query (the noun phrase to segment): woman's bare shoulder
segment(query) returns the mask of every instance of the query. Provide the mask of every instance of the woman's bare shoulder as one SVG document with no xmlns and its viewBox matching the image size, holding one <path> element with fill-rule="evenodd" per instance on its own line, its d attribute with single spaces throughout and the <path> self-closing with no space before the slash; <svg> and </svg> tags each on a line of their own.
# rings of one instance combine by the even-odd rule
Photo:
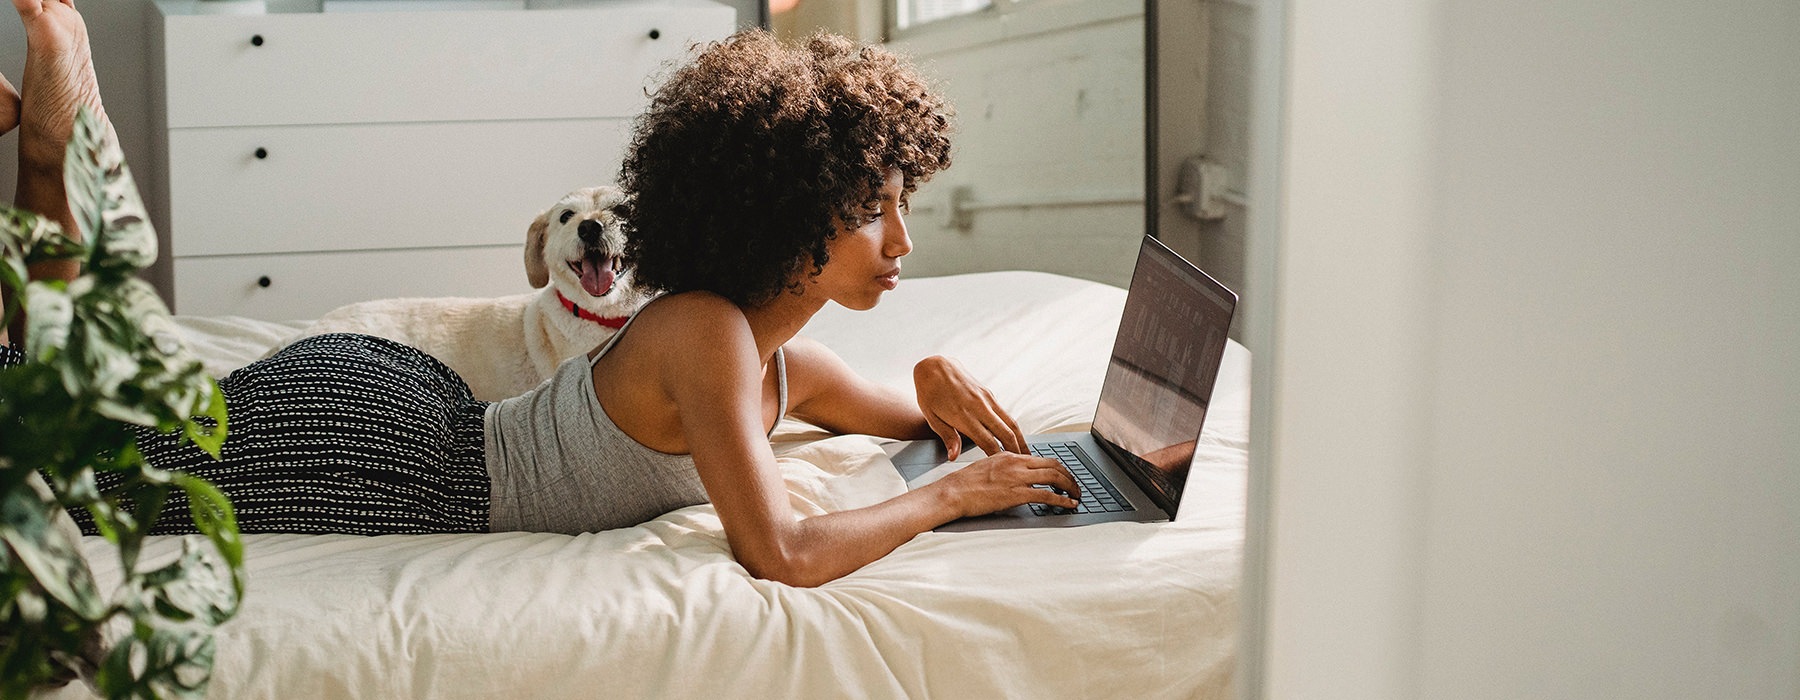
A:
<svg viewBox="0 0 1800 700">
<path fill-rule="evenodd" d="M 822 343 L 813 338 L 803 335 L 796 335 L 787 342 L 783 347 L 790 360 L 797 357 L 812 359 L 828 356 L 835 357 L 835 353 Z"/>
<path fill-rule="evenodd" d="M 710 313 L 731 312 L 742 318 L 743 314 L 738 307 L 725 297 L 709 291 L 697 290 L 684 292 L 665 294 L 657 297 L 647 304 L 642 313 L 649 314 L 665 314 L 675 311 Z"/>
<path fill-rule="evenodd" d="M 658 340 L 668 342 L 695 342 L 724 339 L 740 333 L 748 334 L 748 323 L 741 309 L 727 299 L 711 292 L 695 291 L 662 296 L 649 303 L 638 315 L 631 332 L 657 336 Z"/>
<path fill-rule="evenodd" d="M 741 309 L 725 298 L 709 292 L 688 292 L 660 297 L 641 310 L 627 332 L 633 354 L 650 353 L 656 364 L 678 369 L 735 367 L 741 365 L 756 366 L 754 340 L 748 322 Z M 689 372 L 679 371 L 673 375 L 681 375 Z"/>
<path fill-rule="evenodd" d="M 791 399 L 797 407 L 820 395 L 829 394 L 842 389 L 859 385 L 863 380 L 844 360 L 828 347 L 816 340 L 806 336 L 796 336 L 783 346 L 787 368 Z"/>
<path fill-rule="evenodd" d="M 834 376 L 843 374 L 850 371 L 848 367 L 836 353 L 815 339 L 802 335 L 797 335 L 786 343 L 783 348 L 790 371 L 796 371 L 809 374 L 819 373 Z"/>
</svg>

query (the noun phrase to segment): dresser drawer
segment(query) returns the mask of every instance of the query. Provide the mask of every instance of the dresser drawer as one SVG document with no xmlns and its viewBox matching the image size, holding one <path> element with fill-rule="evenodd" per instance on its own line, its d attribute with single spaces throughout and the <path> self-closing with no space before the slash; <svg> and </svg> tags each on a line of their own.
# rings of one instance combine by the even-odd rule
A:
<svg viewBox="0 0 1800 700">
<path fill-rule="evenodd" d="M 181 14 L 190 3 L 159 2 L 167 127 L 607 117 L 628 117 L 643 110 L 647 77 L 657 75 L 664 64 L 687 57 L 689 42 L 715 40 L 733 32 L 735 10 L 703 0 L 634 2 L 630 0 L 576 8 L 518 10 L 212 15 Z"/>
<path fill-rule="evenodd" d="M 234 315 L 274 321 L 313 319 L 344 304 L 382 298 L 459 296 L 488 298 L 531 291 L 523 265 L 523 244 L 507 246 L 338 253 L 195 257 L 174 259 L 175 312 L 186 315 Z"/>
<path fill-rule="evenodd" d="M 169 132 L 171 255 L 179 256 L 522 244 L 530 220 L 573 188 L 614 183 L 630 125 L 625 119 L 184 129 Z"/>
</svg>

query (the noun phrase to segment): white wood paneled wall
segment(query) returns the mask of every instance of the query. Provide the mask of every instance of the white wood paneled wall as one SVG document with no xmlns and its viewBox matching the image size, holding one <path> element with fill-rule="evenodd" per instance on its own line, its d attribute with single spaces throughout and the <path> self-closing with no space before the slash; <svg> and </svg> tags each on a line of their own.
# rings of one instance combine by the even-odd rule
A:
<svg viewBox="0 0 1800 700">
<path fill-rule="evenodd" d="M 913 57 L 941 86 L 959 113 L 953 166 L 916 193 L 908 223 L 916 248 L 907 261 L 909 275 L 937 275 L 997 269 L 1041 270 L 1125 286 L 1144 227 L 1144 26 L 1141 0 L 1033 0 L 1003 14 L 966 18 L 910 32 L 892 45 Z M 965 185 L 974 201 L 1140 199 L 1107 204 L 986 209 L 974 213 L 967 231 L 948 225 L 951 193 Z"/>
</svg>

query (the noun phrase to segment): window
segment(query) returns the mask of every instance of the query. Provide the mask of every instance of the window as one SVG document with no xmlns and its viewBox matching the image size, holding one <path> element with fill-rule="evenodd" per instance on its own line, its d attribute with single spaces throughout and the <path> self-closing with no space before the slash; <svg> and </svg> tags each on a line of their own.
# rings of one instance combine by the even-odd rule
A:
<svg viewBox="0 0 1800 700">
<path fill-rule="evenodd" d="M 944 19 L 975 13 L 993 6 L 995 0 L 893 0 L 895 28 L 901 30 Z"/>
</svg>

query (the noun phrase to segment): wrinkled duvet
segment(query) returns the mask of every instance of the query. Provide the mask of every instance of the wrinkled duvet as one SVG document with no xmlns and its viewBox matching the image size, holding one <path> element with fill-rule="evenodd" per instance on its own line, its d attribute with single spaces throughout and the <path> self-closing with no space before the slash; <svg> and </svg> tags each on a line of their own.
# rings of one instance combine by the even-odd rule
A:
<svg viewBox="0 0 1800 700">
<path fill-rule="evenodd" d="M 241 613 L 220 630 L 212 698 L 1222 698 L 1231 694 L 1243 532 L 1249 398 L 1249 353 L 1230 344 L 1179 516 L 1169 524 L 1120 523 L 1054 530 L 922 534 L 885 558 L 833 583 L 807 590 L 751 578 L 730 556 L 718 519 L 709 505 L 680 509 L 639 527 L 577 536 L 524 533 L 380 537 L 247 535 L 248 594 Z M 806 329 L 870 378 L 910 389 L 911 363 L 929 354 L 949 354 L 985 380 L 1028 433 L 1083 426 L 1091 419 L 1125 295 L 1117 288 L 1043 273 L 999 272 L 905 281 L 872 312 L 828 308 Z M 899 494 L 905 487 L 872 437 L 827 435 L 795 422 L 781 425 L 775 443 L 795 506 L 805 515 L 856 507 Z M 182 318 L 192 346 L 216 373 L 244 364 L 301 326 L 230 318 Z M 149 554 L 175 552 L 175 538 L 154 538 Z M 103 541 L 87 542 L 104 577 Z M 56 695 L 78 697 L 79 684 Z"/>
</svg>

